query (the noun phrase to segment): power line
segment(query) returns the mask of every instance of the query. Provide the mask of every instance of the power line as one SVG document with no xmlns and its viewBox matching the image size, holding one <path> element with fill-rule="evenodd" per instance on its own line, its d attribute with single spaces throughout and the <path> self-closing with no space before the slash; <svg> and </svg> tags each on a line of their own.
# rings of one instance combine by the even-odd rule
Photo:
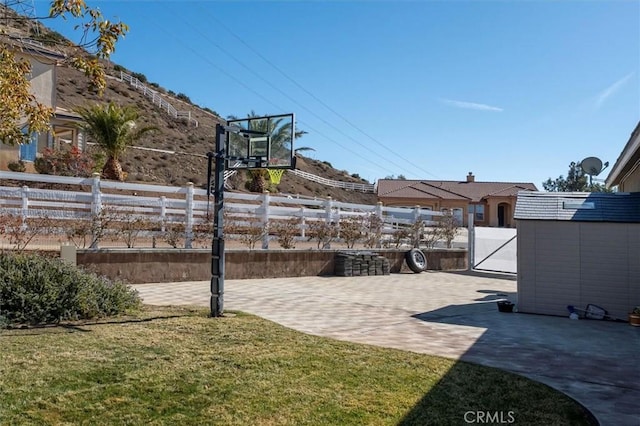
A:
<svg viewBox="0 0 640 426">
<path fill-rule="evenodd" d="M 200 31 L 196 29 L 194 30 L 204 39 L 213 45 L 259 79 L 298 106 L 308 112 L 323 123 L 347 138 L 351 140 L 365 149 L 369 151 L 371 147 L 355 139 L 321 117 L 309 108 L 297 101 L 274 84 L 263 77 L 221 46 L 216 42 L 212 40 Z M 394 162 L 393 160 L 385 159 L 390 163 L 402 169 L 405 166 Z M 309 125 L 301 120 L 298 121 L 311 129 Z M 362 152 L 356 154 L 362 157 Z M 315 128 L 313 132 L 318 132 Z M 336 144 L 340 145 L 337 141 Z"/>
<path fill-rule="evenodd" d="M 437 176 L 418 165 L 400 155 L 396 152 L 392 150 L 386 145 L 379 141 L 356 125 L 331 107 L 299 83 L 271 61 L 250 45 L 212 14 L 208 13 L 208 16 L 214 20 L 223 28 L 227 31 L 241 43 L 288 80 L 331 112 L 340 118 L 352 127 L 384 149 L 416 168 L 436 178 Z"/>
<path fill-rule="evenodd" d="M 223 69 L 207 58 L 201 55 L 190 45 L 174 37 L 165 30 L 162 25 L 158 25 L 166 34 L 172 37 L 188 50 L 198 57 L 199 57 L 220 72 L 240 85 L 247 90 L 274 107 L 281 112 L 286 112 L 283 108 L 247 85 L 235 76 Z M 347 151 L 348 151 L 357 156 L 362 157 L 362 152 L 355 151 L 347 147 L 313 127 L 304 121 L 298 120 L 303 125 L 315 133 Z M 383 170 L 393 173 L 393 170 L 386 167 L 369 159 L 365 160 Z"/>
</svg>

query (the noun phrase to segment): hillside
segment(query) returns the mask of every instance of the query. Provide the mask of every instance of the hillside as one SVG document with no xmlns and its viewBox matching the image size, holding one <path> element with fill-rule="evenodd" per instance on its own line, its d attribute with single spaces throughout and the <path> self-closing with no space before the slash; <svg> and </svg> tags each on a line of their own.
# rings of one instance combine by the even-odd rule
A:
<svg viewBox="0 0 640 426">
<path fill-rule="evenodd" d="M 87 81 L 82 73 L 72 68 L 61 67 L 58 72 L 58 81 L 57 90 L 59 106 L 71 110 L 77 106 L 92 102 L 114 101 L 123 105 L 135 105 L 140 112 L 145 125 L 156 126 L 158 130 L 138 143 L 141 147 L 175 151 L 176 154 L 130 149 L 123 159 L 122 164 L 128 175 L 127 180 L 132 182 L 155 183 L 171 185 L 182 185 L 189 181 L 203 188 L 206 183 L 207 161 L 202 156 L 213 149 L 216 124 L 225 120 L 196 106 L 181 100 L 159 87 L 153 89 L 165 92 L 161 95 L 178 110 L 189 111 L 198 124 L 189 123 L 185 120 L 173 118 L 161 110 L 133 86 L 116 78 L 109 78 L 107 88 L 102 98 L 87 91 Z M 286 172 L 277 188 L 279 192 L 309 196 L 325 197 L 330 196 L 337 200 L 370 204 L 376 202 L 376 195 L 351 192 L 326 186 L 300 178 Z M 334 169 L 327 163 L 300 156 L 296 166 L 303 171 L 334 180 L 361 183 L 365 181 L 350 176 L 348 172 Z M 235 190 L 245 191 L 244 183 L 247 179 L 246 172 L 239 172 L 230 181 Z M 119 76 L 120 72 L 115 70 L 113 64 L 108 64 L 108 73 Z"/>
<path fill-rule="evenodd" d="M 190 180 L 200 187 L 206 186 L 207 162 L 203 156 L 213 149 L 216 124 L 225 120 L 209 109 L 205 110 L 189 102 L 188 94 L 176 94 L 168 88 L 163 88 L 160 82 L 146 82 L 147 87 L 156 91 L 179 111 L 189 111 L 198 124 L 190 123 L 182 119 L 175 119 L 155 105 L 137 89 L 125 81 L 120 80 L 121 71 L 134 76 L 145 83 L 146 76 L 109 61 L 105 66 L 109 76 L 104 94 L 100 98 L 88 88 L 88 81 L 81 71 L 62 65 L 57 70 L 57 106 L 69 110 L 92 103 L 113 101 L 122 105 L 135 105 L 139 111 L 144 125 L 151 125 L 159 128 L 136 144 L 141 147 L 171 151 L 176 153 L 157 152 L 130 148 L 122 160 L 122 166 L 127 175 L 127 181 L 171 185 L 183 185 Z M 374 204 L 377 200 L 375 194 L 367 194 L 328 187 L 299 177 L 286 172 L 277 188 L 278 192 L 315 197 L 332 197 L 337 200 L 348 202 Z M 361 179 L 352 177 L 347 171 L 336 170 L 327 162 L 319 161 L 299 155 L 297 165 L 299 169 L 328 179 L 348 182 L 368 183 Z M 67 42 L 61 35 L 41 26 L 39 39 L 47 46 L 64 51 L 60 43 Z M 239 172 L 229 180 L 234 190 L 245 191 L 246 172 Z M 11 30 L 25 35 L 29 27 L 19 21 L 15 21 Z M 304 145 L 304 136 L 297 142 Z M 58 44 L 52 45 L 52 40 Z"/>
</svg>

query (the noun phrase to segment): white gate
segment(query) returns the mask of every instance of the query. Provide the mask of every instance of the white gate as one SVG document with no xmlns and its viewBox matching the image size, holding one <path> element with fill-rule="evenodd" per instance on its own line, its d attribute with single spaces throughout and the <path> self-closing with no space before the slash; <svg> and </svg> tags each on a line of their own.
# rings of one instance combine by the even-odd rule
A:
<svg viewBox="0 0 640 426">
<path fill-rule="evenodd" d="M 513 273 L 517 273 L 517 234 L 515 228 L 503 228 L 473 227 L 474 236 L 473 239 L 473 269 L 501 272 Z"/>
</svg>

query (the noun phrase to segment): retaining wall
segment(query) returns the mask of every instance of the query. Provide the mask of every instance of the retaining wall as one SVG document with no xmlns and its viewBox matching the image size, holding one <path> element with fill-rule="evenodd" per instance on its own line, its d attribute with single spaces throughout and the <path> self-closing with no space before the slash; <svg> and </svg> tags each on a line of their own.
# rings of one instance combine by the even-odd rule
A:
<svg viewBox="0 0 640 426">
<path fill-rule="evenodd" d="M 76 263 L 111 278 L 119 278 L 131 283 L 141 283 L 208 280 L 211 278 L 211 251 L 207 249 L 108 249 L 92 250 L 78 249 L 76 253 Z M 305 276 L 333 275 L 336 250 L 226 250 L 225 255 L 225 279 L 271 278 Z M 425 252 L 430 270 L 463 270 L 467 268 L 467 251 L 458 249 L 450 250 L 437 249 Z M 406 250 L 390 250 L 371 250 L 390 259 L 391 273 L 410 272 L 404 260 Z"/>
</svg>

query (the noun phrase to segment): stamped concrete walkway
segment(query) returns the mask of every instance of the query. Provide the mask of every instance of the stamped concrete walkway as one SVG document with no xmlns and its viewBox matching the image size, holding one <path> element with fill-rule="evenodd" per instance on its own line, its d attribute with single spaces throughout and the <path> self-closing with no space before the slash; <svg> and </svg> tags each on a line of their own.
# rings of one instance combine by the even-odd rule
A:
<svg viewBox="0 0 640 426">
<path fill-rule="evenodd" d="M 460 273 L 427 272 L 420 274 L 394 274 L 390 276 L 362 277 L 309 277 L 226 281 L 224 309 L 248 312 L 303 332 L 332 338 L 454 358 L 508 370 L 547 384 L 566 393 L 586 406 L 598 419 L 602 425 L 640 426 L 640 328 L 621 323 L 521 314 L 498 313 L 494 300 L 506 297 L 515 301 L 516 282 L 510 277 Z M 178 305 L 183 304 L 209 306 L 209 282 L 185 282 L 135 285 L 145 303 L 156 305 Z"/>
</svg>

